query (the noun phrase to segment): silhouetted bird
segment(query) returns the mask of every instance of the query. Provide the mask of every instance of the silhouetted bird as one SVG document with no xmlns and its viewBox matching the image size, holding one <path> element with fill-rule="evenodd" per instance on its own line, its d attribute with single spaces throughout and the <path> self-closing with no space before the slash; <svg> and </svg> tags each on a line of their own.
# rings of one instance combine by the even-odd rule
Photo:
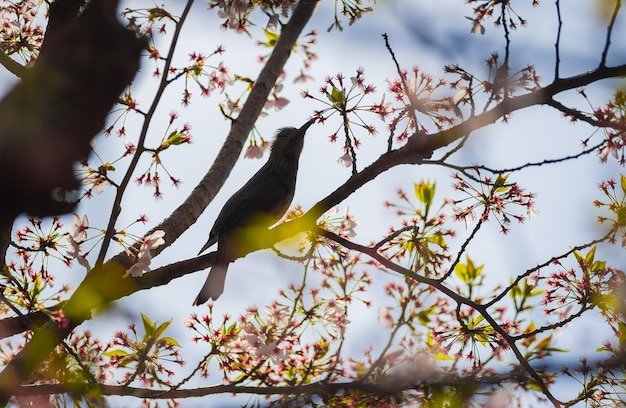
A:
<svg viewBox="0 0 626 408">
<path fill-rule="evenodd" d="M 217 253 L 214 264 L 203 286 L 193 304 L 200 305 L 211 299 L 216 300 L 224 290 L 225 279 L 229 263 L 246 253 L 244 247 L 255 239 L 248 234 L 260 231 L 256 228 L 269 228 L 281 218 L 289 207 L 294 196 L 299 159 L 303 146 L 305 132 L 316 119 L 311 119 L 299 129 L 291 127 L 280 129 L 272 146 L 268 161 L 250 180 L 227 201 L 217 218 L 210 232 L 208 240 L 199 252 L 201 253 L 216 243 L 218 244 Z"/>
</svg>

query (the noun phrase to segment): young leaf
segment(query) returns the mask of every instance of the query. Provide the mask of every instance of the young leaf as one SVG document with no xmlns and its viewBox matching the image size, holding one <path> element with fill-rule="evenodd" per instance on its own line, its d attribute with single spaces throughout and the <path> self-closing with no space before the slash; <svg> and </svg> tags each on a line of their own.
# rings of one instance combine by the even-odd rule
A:
<svg viewBox="0 0 626 408">
<path fill-rule="evenodd" d="M 266 47 L 270 47 L 268 48 L 274 47 L 279 38 L 279 34 L 266 29 L 267 30 L 264 30 L 265 35 L 268 40 L 266 44 Z"/>
<path fill-rule="evenodd" d="M 174 338 L 168 337 L 163 337 L 159 339 L 164 342 L 168 345 L 176 347 L 181 347 L 179 343 Z"/>
<path fill-rule="evenodd" d="M 157 327 L 155 330 L 154 336 L 155 338 L 159 338 L 164 332 L 171 323 L 172 321 L 172 319 L 170 319 Z"/>
<path fill-rule="evenodd" d="M 332 104 L 336 107 L 340 107 L 344 105 L 345 103 L 345 95 L 340 90 L 335 87 L 333 87 L 331 93 L 327 95 L 328 98 Z"/>
<path fill-rule="evenodd" d="M 146 316 L 142 313 L 141 315 L 146 337 L 152 337 L 153 334 L 156 328 L 155 324 Z"/>
<path fill-rule="evenodd" d="M 436 187 L 436 183 L 426 182 L 423 181 L 419 183 L 414 183 L 414 192 L 416 197 L 419 201 L 427 206 L 427 207 L 431 205 L 435 193 Z"/>
</svg>

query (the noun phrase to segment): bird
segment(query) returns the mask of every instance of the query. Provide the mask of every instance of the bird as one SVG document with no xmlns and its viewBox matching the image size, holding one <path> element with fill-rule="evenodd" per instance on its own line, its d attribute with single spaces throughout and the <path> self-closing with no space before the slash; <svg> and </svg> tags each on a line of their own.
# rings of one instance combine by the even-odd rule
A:
<svg viewBox="0 0 626 408">
<path fill-rule="evenodd" d="M 317 120 L 313 117 L 300 128 L 288 127 L 278 130 L 267 161 L 243 186 L 228 199 L 215 221 L 208 239 L 197 255 L 199 255 L 217 242 L 217 252 L 213 266 L 202 288 L 194 301 L 193 306 L 201 305 L 211 299 L 216 300 L 223 293 L 228 266 L 231 262 L 247 253 L 244 247 L 251 242 L 250 234 L 258 233 L 258 228 L 267 229 L 280 220 L 291 204 L 295 191 L 299 158 L 303 148 L 305 132 Z"/>
</svg>

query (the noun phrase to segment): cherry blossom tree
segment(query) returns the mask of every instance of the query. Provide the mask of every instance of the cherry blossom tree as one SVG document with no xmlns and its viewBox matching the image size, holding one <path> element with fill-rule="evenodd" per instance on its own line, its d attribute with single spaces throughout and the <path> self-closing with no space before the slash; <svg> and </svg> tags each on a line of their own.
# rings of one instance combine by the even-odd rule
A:
<svg viewBox="0 0 626 408">
<path fill-rule="evenodd" d="M 337 74 L 332 62 L 318 59 L 317 30 L 305 27 L 325 1 L 262 1 L 222 0 L 157 3 L 139 1 L 1 0 L 0 65 L 17 80 L 0 102 L 0 188 L 3 198 L 0 244 L 3 253 L 0 397 L 17 406 L 105 406 L 119 396 L 128 404 L 177 406 L 234 394 L 238 405 L 315 406 L 575 406 L 624 406 L 625 275 L 620 269 L 626 247 L 626 178 L 616 170 L 626 162 L 626 92 L 616 79 L 626 76 L 624 21 L 620 0 L 590 2 L 602 26 L 592 68 L 577 70 L 564 50 L 569 2 L 469 0 L 453 9 L 465 19 L 466 43 L 492 38 L 497 49 L 482 49 L 476 59 L 445 64 L 442 72 L 428 72 L 395 44 L 393 36 L 380 32 L 389 68 L 386 82 L 370 82 L 366 56 L 347 74 Z M 315 154 L 330 157 L 341 178 L 330 193 L 314 197 L 310 206 L 294 204 L 277 225 L 257 237 L 248 254 L 264 253 L 289 270 L 289 283 L 277 281 L 270 302 L 249 305 L 246 293 L 228 283 L 224 297 L 238 296 L 242 313 L 217 313 L 219 301 L 192 307 L 193 295 L 170 292 L 166 303 L 183 309 L 187 319 L 159 321 L 139 300 L 132 311 L 119 308 L 125 298 L 133 301 L 213 265 L 216 252 L 195 256 L 197 249 L 176 246 L 218 195 L 239 159 L 262 159 L 272 140 L 259 124 L 294 107 L 288 125 L 299 126 L 314 117 L 312 131 L 326 136 Z M 554 184 L 550 198 L 562 207 L 561 224 L 598 225 L 588 236 L 572 236 L 557 230 L 537 239 L 554 245 L 547 256 L 519 243 L 519 258 L 506 259 L 506 273 L 492 266 L 517 230 L 546 222 L 535 190 L 548 178 L 568 179 L 561 166 L 593 158 L 589 173 L 610 174 L 598 184 L 569 180 L 595 199 L 582 203 L 571 198 L 574 192 Z M 520 163 L 514 146 L 499 154 L 497 166 L 486 156 L 463 156 L 490 129 L 531 128 L 517 118 L 527 110 L 557 112 L 560 130 L 584 136 L 554 149 L 547 134 L 532 150 L 542 159 Z M 515 53 L 516 37 L 531 21 L 525 13 L 539 8 L 553 28 L 551 60 L 520 62 Z M 259 46 L 260 58 L 203 38 L 202 47 L 188 51 L 189 22 L 193 14 Z M 384 6 L 360 0 L 336 0 L 328 31 L 333 36 L 367 23 L 367 15 Z M 392 183 L 396 196 L 367 198 L 386 207 L 385 230 L 376 229 L 376 219 L 359 207 L 359 194 L 367 188 Z M 559 336 L 577 327 L 589 327 L 592 354 L 561 347 Z M 110 328 L 108 338 L 93 333 L 88 324 L 104 325 L 112 313 L 126 325 Z M 215 158 L 191 149 L 200 135 L 212 134 Z M 191 175 L 185 171 L 204 174 L 184 198 L 174 193 Z M 249 66 L 259 64 L 253 77 L 230 67 L 236 56 Z M 207 120 L 186 121 L 187 113 L 200 104 Z M 151 211 L 171 205 L 164 219 L 151 224 Z M 565 211 L 570 207 L 581 208 L 585 219 L 572 219 Z M 226 135 L 214 135 L 218 120 L 228 124 Z M 421 176 L 428 169 L 444 170 L 435 180 Z M 322 63 L 328 76 L 317 79 L 311 72 Z M 153 197 L 130 198 L 146 186 Z M 481 238 L 496 240 L 486 252 Z M 253 261 L 242 259 L 236 262 L 251 270 Z M 366 322 L 366 332 L 356 330 L 358 321 Z M 167 248 L 177 248 L 175 258 L 168 258 Z M 355 353 L 355 337 L 365 349 Z"/>
</svg>

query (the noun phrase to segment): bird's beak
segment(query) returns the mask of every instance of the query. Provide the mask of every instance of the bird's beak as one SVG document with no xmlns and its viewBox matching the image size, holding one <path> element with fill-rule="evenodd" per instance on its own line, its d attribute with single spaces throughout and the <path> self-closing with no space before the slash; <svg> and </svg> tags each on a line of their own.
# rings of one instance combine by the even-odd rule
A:
<svg viewBox="0 0 626 408">
<path fill-rule="evenodd" d="M 314 122 L 315 124 L 316 119 L 317 118 L 312 118 L 302 126 L 299 130 L 301 132 L 305 132 Z"/>
</svg>

